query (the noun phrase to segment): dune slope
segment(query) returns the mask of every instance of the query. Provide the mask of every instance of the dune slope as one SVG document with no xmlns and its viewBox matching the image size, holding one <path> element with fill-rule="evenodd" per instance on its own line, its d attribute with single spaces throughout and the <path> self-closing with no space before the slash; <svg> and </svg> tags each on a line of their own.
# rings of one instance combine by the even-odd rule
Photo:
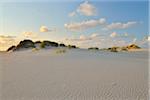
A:
<svg viewBox="0 0 150 100">
<path fill-rule="evenodd" d="M 99 51 L 75 50 L 69 50 L 63 54 L 57 54 L 52 50 L 42 50 L 44 51 L 32 52 L 17 52 L 5 54 L 1 54 L 0 57 L 2 60 L 0 70 L 2 72 L 1 83 L 0 83 L 2 87 L 0 93 L 1 91 L 1 100 L 148 100 L 148 52 L 122 53 L 114 53 Z"/>
</svg>

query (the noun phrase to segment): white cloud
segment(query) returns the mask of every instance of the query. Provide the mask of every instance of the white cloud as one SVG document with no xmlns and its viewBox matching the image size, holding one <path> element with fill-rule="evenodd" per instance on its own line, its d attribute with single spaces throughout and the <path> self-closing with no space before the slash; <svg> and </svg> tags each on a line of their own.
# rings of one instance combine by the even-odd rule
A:
<svg viewBox="0 0 150 100">
<path fill-rule="evenodd" d="M 84 35 L 80 35 L 79 39 L 82 40 L 86 40 L 88 38 Z"/>
<path fill-rule="evenodd" d="M 40 28 L 40 32 L 55 32 L 59 30 L 56 28 L 50 29 L 46 26 L 41 26 Z"/>
<path fill-rule="evenodd" d="M 126 38 L 131 39 L 136 38 L 134 36 L 128 33 L 122 33 L 112 32 L 109 36 L 112 38 L 121 38 L 128 39 Z"/>
<path fill-rule="evenodd" d="M 48 32 L 50 30 L 45 26 L 41 26 L 40 28 L 40 32 Z"/>
<path fill-rule="evenodd" d="M 1 44 L 11 42 L 13 42 L 15 38 L 15 36 L 8 36 L 0 35 L 0 42 Z"/>
<path fill-rule="evenodd" d="M 77 12 L 78 12 L 86 16 L 91 16 L 96 15 L 96 7 L 95 9 L 94 5 L 91 4 L 87 1 L 83 2 L 85 3 L 80 4 L 80 5 L 77 10 Z"/>
<path fill-rule="evenodd" d="M 16 44 L 16 39 L 15 41 L 16 37 L 14 36 L 10 36 L 0 35 L 0 51 L 3 50 L 9 49 L 7 48 L 11 46 L 15 44 Z"/>
<path fill-rule="evenodd" d="M 85 35 L 81 35 L 77 38 L 69 38 L 64 41 L 65 43 L 77 45 L 79 47 L 84 48 L 95 47 L 102 48 L 106 48 L 116 46 L 125 46 L 134 41 L 128 41 L 124 40 L 124 38 L 119 36 L 116 32 L 111 33 L 113 34 L 112 36 L 116 38 L 113 38 L 107 34 L 104 35 L 100 34 L 94 33 L 90 35 L 86 35 L 85 37 Z"/>
<path fill-rule="evenodd" d="M 109 30 L 116 29 L 125 29 L 133 26 L 137 24 L 137 22 L 133 21 L 125 23 L 118 22 L 107 25 L 105 28 Z"/>
<path fill-rule="evenodd" d="M 140 39 L 135 38 L 137 37 L 132 38 L 132 40 L 130 44 L 134 43 L 143 48 L 149 48 L 149 43 L 150 41 L 148 39 L 149 36 L 146 36 Z"/>
<path fill-rule="evenodd" d="M 136 43 L 137 39 L 138 38 L 134 38 L 133 41 L 133 43 Z"/>
<path fill-rule="evenodd" d="M 130 35 L 128 33 L 124 33 L 124 36 L 127 37 Z"/>
<path fill-rule="evenodd" d="M 87 1 L 85 1 L 79 5 L 76 10 L 68 14 L 70 18 L 71 17 L 72 17 L 78 14 L 80 14 L 86 16 L 95 16 L 97 12 L 96 9 L 96 7 Z"/>
<path fill-rule="evenodd" d="M 91 34 L 90 36 L 80 35 L 79 40 L 83 41 L 87 40 L 91 40 L 98 37 L 99 35 L 96 33 Z"/>
<path fill-rule="evenodd" d="M 66 38 L 67 41 L 71 41 L 74 42 L 77 41 L 75 42 L 84 41 L 91 40 L 91 38 L 87 36 L 83 35 L 80 35 L 79 38 Z"/>
<path fill-rule="evenodd" d="M 94 38 L 95 38 L 99 36 L 97 33 L 94 33 L 89 37 Z"/>
<path fill-rule="evenodd" d="M 110 35 L 110 37 L 114 38 L 115 36 L 116 38 L 117 34 L 116 32 L 112 32 Z"/>
<path fill-rule="evenodd" d="M 26 38 L 37 38 L 37 34 L 32 32 L 23 32 L 21 35 Z"/>
<path fill-rule="evenodd" d="M 149 35 L 147 40 L 150 41 L 150 37 Z"/>
<path fill-rule="evenodd" d="M 71 31 L 79 31 L 84 30 L 90 28 L 95 27 L 99 25 L 105 25 L 106 23 L 106 19 L 104 18 L 102 18 L 98 20 L 90 20 L 81 22 L 77 22 L 66 24 L 64 26 L 65 28 Z"/>
<path fill-rule="evenodd" d="M 83 34 L 78 37 L 79 38 L 71 37 L 73 38 L 68 38 L 62 41 L 66 44 L 70 44 L 77 45 L 79 47 L 84 48 L 93 47 L 106 48 L 116 46 L 125 46 L 132 43 L 135 43 L 141 46 L 142 45 L 145 43 L 147 43 L 150 37 L 149 38 L 147 37 L 146 36 L 145 40 L 139 42 L 135 37 L 130 39 L 132 40 L 131 41 L 127 41 L 123 40 L 126 38 L 123 38 L 125 34 L 129 34 L 128 33 L 122 34 L 122 35 L 115 32 L 112 32 L 110 35 L 106 33 L 105 35 L 94 33 L 90 35 L 83 35 Z"/>
<path fill-rule="evenodd" d="M 68 38 L 64 40 L 75 41 L 85 41 L 94 39 L 100 36 L 96 33 L 94 33 L 88 36 L 83 35 L 83 34 L 78 37 L 80 38 L 72 38 L 68 39 Z"/>
<path fill-rule="evenodd" d="M 75 13 L 74 11 L 70 13 L 69 16 L 70 17 L 72 17 L 76 15 L 76 11 Z"/>
</svg>

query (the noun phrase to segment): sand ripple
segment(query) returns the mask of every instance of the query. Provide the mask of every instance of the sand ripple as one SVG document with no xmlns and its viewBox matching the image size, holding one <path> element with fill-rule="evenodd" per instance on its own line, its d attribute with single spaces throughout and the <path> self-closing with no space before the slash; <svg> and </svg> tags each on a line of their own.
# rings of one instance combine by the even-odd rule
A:
<svg viewBox="0 0 150 100">
<path fill-rule="evenodd" d="M 22 53 L 10 54 L 6 56 L 3 56 L 3 66 L 1 66 L 2 75 L 2 79 L 1 100 L 148 100 L 148 64 L 147 57 L 138 57 L 138 55 L 132 57 L 127 55 L 127 54 L 119 56 L 112 54 L 105 56 L 105 54 L 94 54 L 87 52 L 75 51 L 72 53 L 69 52 L 63 55 L 52 55 L 48 53 L 50 52 L 35 54 L 28 54 Z"/>
</svg>

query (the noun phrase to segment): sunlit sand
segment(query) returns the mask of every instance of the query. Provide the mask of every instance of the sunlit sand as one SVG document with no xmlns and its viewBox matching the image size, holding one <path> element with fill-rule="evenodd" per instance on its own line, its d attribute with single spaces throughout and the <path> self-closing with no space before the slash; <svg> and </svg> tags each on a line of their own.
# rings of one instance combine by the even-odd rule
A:
<svg viewBox="0 0 150 100">
<path fill-rule="evenodd" d="M 50 50 L 28 51 L 22 51 L 10 53 L 4 53 L 0 55 L 0 59 L 2 59 L 2 65 L 0 68 L 1 73 L 2 71 L 1 78 L 1 83 L 0 83 L 2 87 L 1 92 L 1 100 L 148 100 L 148 51 L 128 52 L 123 52 L 115 53 L 103 51 L 91 51 L 79 49 L 52 49 Z"/>
</svg>

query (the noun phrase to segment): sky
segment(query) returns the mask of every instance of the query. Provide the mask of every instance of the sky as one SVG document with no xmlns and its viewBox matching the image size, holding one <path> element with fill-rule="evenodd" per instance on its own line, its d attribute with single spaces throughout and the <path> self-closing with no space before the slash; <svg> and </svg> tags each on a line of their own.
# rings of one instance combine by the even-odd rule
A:
<svg viewBox="0 0 150 100">
<path fill-rule="evenodd" d="M 134 43 L 139 45 L 143 47 L 147 46 L 148 41 L 150 41 L 149 32 L 149 16 L 148 12 L 149 8 L 148 4 L 149 4 L 148 0 L 119 0 L 121 1 L 115 0 L 62 0 L 61 2 L 57 0 L 56 1 L 52 0 L 34 1 L 36 0 L 30 1 L 28 0 L 25 2 L 17 0 L 15 2 L 11 0 L 2 1 L 0 4 L 0 50 L 6 50 L 9 46 L 17 44 L 20 41 L 24 39 L 31 39 L 34 41 L 41 40 L 48 40 L 66 44 L 76 45 L 81 48 L 95 47 L 104 48 L 114 46 L 123 46 L 128 45 Z"/>
</svg>

